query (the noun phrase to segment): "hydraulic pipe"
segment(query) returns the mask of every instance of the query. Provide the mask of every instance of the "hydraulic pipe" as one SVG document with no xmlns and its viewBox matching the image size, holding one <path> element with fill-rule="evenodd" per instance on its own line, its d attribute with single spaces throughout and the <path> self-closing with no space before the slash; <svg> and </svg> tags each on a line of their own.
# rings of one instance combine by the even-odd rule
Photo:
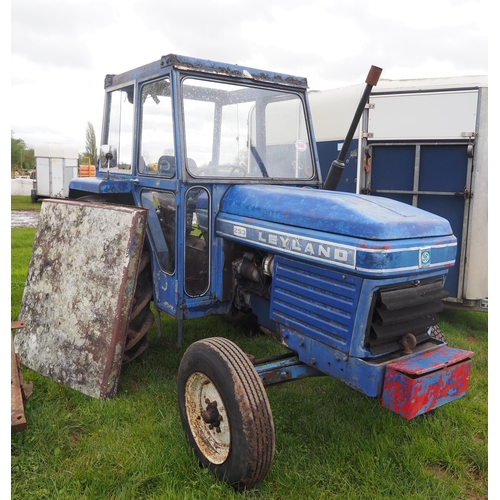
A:
<svg viewBox="0 0 500 500">
<path fill-rule="evenodd" d="M 345 166 L 344 160 L 363 111 L 368 101 L 369 96 L 373 87 L 378 83 L 382 70 L 381 68 L 372 65 L 365 81 L 366 85 L 356 111 L 352 122 L 340 152 L 336 160 L 333 161 L 330 168 L 323 186 L 323 189 L 328 190 L 336 190 Z"/>
</svg>

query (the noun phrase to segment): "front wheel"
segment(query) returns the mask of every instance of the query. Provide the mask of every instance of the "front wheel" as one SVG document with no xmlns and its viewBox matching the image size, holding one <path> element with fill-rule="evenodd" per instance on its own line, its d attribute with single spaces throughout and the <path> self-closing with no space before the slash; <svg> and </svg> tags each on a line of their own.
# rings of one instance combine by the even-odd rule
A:
<svg viewBox="0 0 500 500">
<path fill-rule="evenodd" d="M 229 340 L 222 338 L 209 338 L 194 343 L 186 350 L 180 365 L 177 382 L 179 407 L 183 427 L 189 441 L 202 465 L 213 471 L 220 480 L 227 481 L 237 490 L 243 490 L 251 488 L 263 480 L 269 472 L 274 456 L 275 444 L 274 427 L 271 410 L 264 387 L 248 356 Z"/>
</svg>

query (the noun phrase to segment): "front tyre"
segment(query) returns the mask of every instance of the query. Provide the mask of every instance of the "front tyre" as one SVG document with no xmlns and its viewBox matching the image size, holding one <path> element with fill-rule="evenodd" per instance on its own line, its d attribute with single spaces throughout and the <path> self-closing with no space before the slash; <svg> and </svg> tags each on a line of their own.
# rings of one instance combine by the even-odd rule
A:
<svg viewBox="0 0 500 500">
<path fill-rule="evenodd" d="M 213 471 L 220 480 L 227 481 L 237 490 L 243 490 L 251 488 L 263 480 L 269 472 L 274 457 L 275 443 L 273 418 L 265 389 L 249 358 L 232 342 L 223 338 L 209 338 L 194 343 L 186 350 L 180 365 L 177 385 L 179 406 L 182 424 L 189 441 L 202 465 Z"/>
</svg>

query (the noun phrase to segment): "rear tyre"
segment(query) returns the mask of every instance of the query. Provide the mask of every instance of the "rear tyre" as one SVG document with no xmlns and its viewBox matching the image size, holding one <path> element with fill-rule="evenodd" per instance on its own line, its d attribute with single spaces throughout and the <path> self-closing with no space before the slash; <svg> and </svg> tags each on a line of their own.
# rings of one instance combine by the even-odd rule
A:
<svg viewBox="0 0 500 500">
<path fill-rule="evenodd" d="M 131 313 L 128 326 L 123 363 L 127 363 L 135 359 L 142 354 L 149 345 L 148 331 L 153 324 L 155 319 L 150 307 L 150 303 L 153 298 L 153 288 L 151 278 L 150 253 L 144 248 L 139 266 L 138 275 Z"/>
<path fill-rule="evenodd" d="M 439 326 L 435 325 L 430 328 L 429 334 L 431 338 L 434 338 L 441 341 L 446 343 L 447 341 L 445 336 Z"/>
<path fill-rule="evenodd" d="M 215 473 L 219 480 L 226 481 L 239 491 L 251 488 L 263 480 L 269 472 L 274 457 L 275 443 L 273 419 L 267 395 L 259 377 L 248 357 L 231 341 L 221 338 L 209 338 L 194 343 L 185 352 L 180 365 L 177 384 L 179 408 L 184 431 L 202 466 L 206 467 Z"/>
</svg>

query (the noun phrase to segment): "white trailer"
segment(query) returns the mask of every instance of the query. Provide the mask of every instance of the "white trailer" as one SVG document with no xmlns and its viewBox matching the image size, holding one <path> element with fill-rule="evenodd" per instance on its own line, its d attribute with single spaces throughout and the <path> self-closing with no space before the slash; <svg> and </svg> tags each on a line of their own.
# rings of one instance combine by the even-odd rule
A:
<svg viewBox="0 0 500 500">
<path fill-rule="evenodd" d="M 71 179 L 78 176 L 78 151 L 76 147 L 68 145 L 56 143 L 45 143 L 35 147 L 36 175 L 33 184 L 31 196 L 33 202 L 45 197 L 58 198 L 68 197 L 69 192 L 69 184 Z"/>
<path fill-rule="evenodd" d="M 446 286 L 450 295 L 446 304 L 466 309 L 487 310 L 488 300 L 488 163 L 487 155 L 488 139 L 488 83 L 486 75 L 460 77 L 408 80 L 381 80 L 373 89 L 345 161 L 345 167 L 337 190 L 389 197 L 410 204 L 448 218 L 459 243 L 456 265 L 449 271 Z M 320 163 L 324 181 L 333 160 L 337 157 L 364 87 L 360 85 L 309 94 Z"/>
</svg>

